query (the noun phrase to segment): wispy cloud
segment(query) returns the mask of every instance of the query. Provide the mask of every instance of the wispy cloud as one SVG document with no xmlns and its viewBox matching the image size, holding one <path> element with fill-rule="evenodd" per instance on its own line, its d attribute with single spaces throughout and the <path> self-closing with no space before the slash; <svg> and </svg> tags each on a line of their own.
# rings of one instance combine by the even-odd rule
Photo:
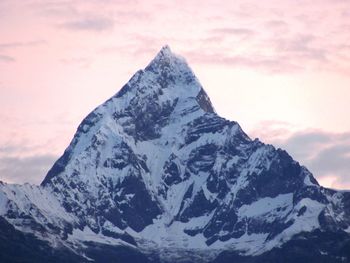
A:
<svg viewBox="0 0 350 263">
<path fill-rule="evenodd" d="M 118 0 L 119 1 L 90 1 L 34 1 L 31 5 L 35 13 L 44 16 L 50 26 L 55 25 L 73 32 L 77 31 L 92 33 L 116 30 L 124 43 L 141 32 L 146 31 L 165 40 L 174 35 L 178 38 L 177 44 L 185 50 L 189 48 L 188 42 L 191 48 L 201 48 L 201 50 L 209 50 L 216 55 L 204 54 L 204 59 L 196 59 L 199 63 L 232 66 L 241 66 L 254 70 L 275 73 L 301 72 L 305 69 L 335 71 L 347 74 L 350 64 L 349 60 L 340 47 L 346 43 L 348 36 L 347 30 L 350 20 L 349 12 L 345 1 L 334 3 L 327 1 L 317 1 L 317 8 L 307 0 L 302 7 L 296 1 L 269 1 L 263 4 L 255 1 L 238 1 L 234 4 L 214 4 L 209 1 L 200 5 L 195 1 L 190 0 L 182 4 L 180 11 L 175 3 L 156 0 L 147 2 Z M 159 42 L 157 47 L 148 45 L 146 49 L 159 49 Z M 106 41 L 106 45 L 115 46 L 119 44 Z M 186 24 L 186 30 L 182 29 Z M 190 53 L 195 51 L 186 50 Z"/>
<path fill-rule="evenodd" d="M 1 62 L 6 63 L 10 63 L 15 61 L 15 58 L 11 56 L 5 55 L 1 55 L 0 53 L 0 64 Z"/>
<path fill-rule="evenodd" d="M 231 55 L 229 51 L 224 51 L 215 53 L 207 52 L 203 52 L 199 53 L 195 50 L 191 51 L 185 52 L 185 56 L 191 59 L 191 61 L 202 64 L 212 64 L 228 66 L 240 68 L 241 67 L 248 68 L 252 68 L 263 71 L 269 73 L 281 73 L 292 72 L 299 69 L 300 67 L 289 60 L 285 57 L 280 57 L 258 54 L 245 54 Z"/>
<path fill-rule="evenodd" d="M 35 12 L 40 15 L 58 17 L 64 17 L 77 15 L 79 14 L 78 10 L 77 5 L 74 1 L 38 1 L 40 2 L 35 2 L 31 4 L 31 6 L 34 11 Z"/>
<path fill-rule="evenodd" d="M 317 42 L 316 37 L 310 34 L 297 34 L 297 35 L 290 37 L 281 38 L 277 37 L 274 40 L 272 44 L 277 53 L 283 54 L 287 56 L 291 59 L 302 61 L 303 60 L 314 60 L 321 61 L 325 62 L 327 60 L 326 56 L 328 51 L 326 49 L 318 47 L 312 42 Z"/>
<path fill-rule="evenodd" d="M 20 152 L 30 152 L 34 148 L 23 143 L 21 144 L 5 143 L 7 144 L 4 144 L 0 145 L 0 157 L 11 156 L 15 155 Z"/>
<path fill-rule="evenodd" d="M 228 27 L 224 28 L 216 28 L 211 30 L 210 33 L 215 34 L 224 34 L 228 35 L 245 36 L 251 36 L 255 34 L 256 33 L 254 30 L 247 28 L 243 28 Z"/>
<path fill-rule="evenodd" d="M 43 40 L 33 40 L 33 41 L 15 42 L 10 42 L 0 43 L 0 50 L 10 49 L 14 48 L 25 47 L 30 47 L 43 45 L 47 44 L 47 42 Z"/>
<path fill-rule="evenodd" d="M 320 130 L 310 129 L 292 132 L 291 125 L 287 123 L 277 123 L 271 122 L 270 124 L 265 122 L 263 125 L 263 132 L 261 132 L 261 127 L 252 132 L 255 136 L 259 137 L 265 142 L 270 143 L 287 150 L 294 158 L 313 172 L 314 175 L 321 183 L 327 180 L 328 185 L 326 186 L 337 188 L 350 188 L 350 132 L 346 133 L 338 133 L 328 132 Z M 328 181 L 330 177 L 332 181 Z"/>
<path fill-rule="evenodd" d="M 36 155 L 38 156 L 24 157 L 26 158 L 6 157 L 0 158 L 0 180 L 12 183 L 21 183 L 26 182 L 38 184 L 42 181 L 48 170 L 52 166 L 54 162 L 57 158 L 57 156 L 47 155 Z"/>
<path fill-rule="evenodd" d="M 264 25 L 267 29 L 276 28 L 281 28 L 286 29 L 288 28 L 288 24 L 285 21 L 281 20 L 269 20 L 265 22 Z"/>
<path fill-rule="evenodd" d="M 109 18 L 101 17 L 96 17 L 94 18 L 88 18 L 76 20 L 69 21 L 64 23 L 60 25 L 62 28 L 70 29 L 68 30 L 89 31 L 93 31 L 98 32 L 112 29 L 114 26 L 114 20 Z"/>
</svg>

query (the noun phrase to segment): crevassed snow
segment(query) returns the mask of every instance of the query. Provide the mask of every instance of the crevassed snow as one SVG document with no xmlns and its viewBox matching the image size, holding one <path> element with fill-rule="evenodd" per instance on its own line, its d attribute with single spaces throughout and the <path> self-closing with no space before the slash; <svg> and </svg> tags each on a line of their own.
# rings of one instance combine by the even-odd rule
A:
<svg viewBox="0 0 350 263">
<path fill-rule="evenodd" d="M 39 222 L 46 222 L 57 223 L 57 221 L 65 220 L 69 222 L 73 222 L 74 218 L 71 214 L 67 213 L 55 197 L 48 190 L 38 186 L 27 184 L 22 185 L 10 184 L 5 184 L 0 187 L 2 198 L 0 198 L 2 200 L 1 204 L 2 208 L 2 216 L 8 209 L 6 206 L 4 209 L 4 204 L 7 206 L 9 201 L 16 205 L 18 211 L 31 215 L 34 218 Z"/>
<path fill-rule="evenodd" d="M 95 233 L 88 227 L 84 227 L 83 231 L 79 229 L 74 229 L 72 233 L 73 234 L 68 235 L 67 241 L 70 242 L 75 243 L 78 241 L 89 241 L 106 244 L 113 245 L 122 245 L 131 247 L 135 247 L 134 246 L 119 239 L 117 239 L 110 237 L 105 236 L 99 233 Z"/>
<path fill-rule="evenodd" d="M 250 235 L 246 233 L 239 238 L 235 239 L 231 239 L 230 242 L 224 242 L 218 241 L 213 244 L 212 247 L 218 249 L 220 248 L 224 250 L 224 249 L 229 250 L 238 250 L 241 254 L 250 255 L 257 253 L 260 253 L 257 251 L 260 251 L 264 249 L 266 239 L 269 235 L 267 233 L 253 234 Z"/>
<path fill-rule="evenodd" d="M 306 207 L 306 211 L 301 215 L 296 214 L 298 213 L 292 213 L 286 218 L 286 222 L 293 219 L 294 223 L 289 227 L 279 234 L 272 240 L 266 243 L 263 251 L 259 251 L 258 255 L 259 254 L 265 251 L 267 251 L 284 243 L 291 239 L 295 235 L 302 232 L 309 232 L 320 227 L 318 219 L 318 216 L 325 207 L 325 205 L 318 202 L 309 198 L 303 198 L 294 208 L 295 211 L 299 211 L 304 205 Z"/>
<path fill-rule="evenodd" d="M 239 208 L 238 213 L 239 217 L 260 217 L 264 216 L 264 220 L 268 221 L 272 221 L 289 213 L 292 208 L 293 204 L 293 193 L 286 194 L 281 194 L 273 198 L 268 197 L 259 199 L 259 200 L 249 205 L 244 205 Z"/>
<path fill-rule="evenodd" d="M 206 240 L 202 234 L 199 234 L 193 237 L 188 235 L 183 231 L 186 229 L 195 229 L 199 227 L 203 227 L 211 218 L 212 214 L 209 214 L 201 217 L 191 219 L 188 223 L 184 223 L 177 221 L 173 221 L 170 225 L 162 218 L 154 221 L 154 224 L 147 226 L 144 230 L 139 233 L 139 236 L 156 244 L 159 246 L 168 247 L 197 248 L 195 249 L 204 248 L 208 248 L 205 242 Z"/>
<path fill-rule="evenodd" d="M 344 231 L 348 233 L 350 233 L 350 226 L 348 226 Z"/>
</svg>

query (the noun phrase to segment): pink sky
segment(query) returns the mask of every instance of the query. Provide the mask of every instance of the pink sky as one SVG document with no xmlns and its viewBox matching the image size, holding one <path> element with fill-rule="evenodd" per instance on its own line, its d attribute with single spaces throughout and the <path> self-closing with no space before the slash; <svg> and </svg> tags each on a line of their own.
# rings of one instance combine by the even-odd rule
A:
<svg viewBox="0 0 350 263">
<path fill-rule="evenodd" d="M 311 170 L 322 185 L 338 188 L 350 188 L 350 2 L 346 0 L 230 1 L 193 1 L 81 0 L 72 1 L 46 0 L 0 0 L 0 179 L 9 182 L 21 183 L 25 182 L 40 183 L 48 169 L 69 143 L 79 123 L 92 109 L 117 92 L 133 73 L 147 64 L 164 44 L 169 44 L 173 51 L 185 57 L 208 93 L 218 113 L 226 118 L 238 121 L 249 135 L 288 150 L 291 155 Z"/>
</svg>

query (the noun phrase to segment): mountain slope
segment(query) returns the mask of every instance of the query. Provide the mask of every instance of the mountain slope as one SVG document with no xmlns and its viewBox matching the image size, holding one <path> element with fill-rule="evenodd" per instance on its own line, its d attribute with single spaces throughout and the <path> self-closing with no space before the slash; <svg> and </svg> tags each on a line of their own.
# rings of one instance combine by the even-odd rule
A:
<svg viewBox="0 0 350 263">
<path fill-rule="evenodd" d="M 220 263 L 238 257 L 241 261 L 282 255 L 295 248 L 294 243 L 299 244 L 305 238 L 322 244 L 328 241 L 339 244 L 339 252 L 347 244 L 350 230 L 350 196 L 348 192 L 339 192 L 321 187 L 307 169 L 294 160 L 284 151 L 251 139 L 244 133 L 238 123 L 226 120 L 217 115 L 206 93 L 184 59 L 172 53 L 169 47 L 165 46 L 144 70 L 139 70 L 117 94 L 90 113 L 81 123 L 70 145 L 48 173 L 40 187 L 20 186 L 4 185 L 1 190 L 7 203 L 15 202 L 16 206 L 11 210 L 8 205 L 2 205 L 3 217 L 20 230 L 33 233 L 40 238 L 48 240 L 52 246 L 58 243 L 71 249 L 78 255 L 93 259 L 85 247 L 91 242 L 127 249 L 131 255 L 142 252 L 153 262 L 160 261 L 179 262 L 187 258 L 195 262 L 215 260 Z M 337 249 L 325 245 L 320 253 L 317 246 L 305 256 L 322 254 L 326 260 L 338 260 Z M 16 220 L 22 216 L 31 216 L 33 223 L 27 226 L 24 220 Z M 19 194 L 11 195 L 10 188 L 15 188 Z M 41 225 L 40 231 L 36 230 L 35 224 Z M 46 202 L 38 203 L 40 198 L 45 198 Z M 29 198 L 18 198 L 23 194 Z"/>
</svg>

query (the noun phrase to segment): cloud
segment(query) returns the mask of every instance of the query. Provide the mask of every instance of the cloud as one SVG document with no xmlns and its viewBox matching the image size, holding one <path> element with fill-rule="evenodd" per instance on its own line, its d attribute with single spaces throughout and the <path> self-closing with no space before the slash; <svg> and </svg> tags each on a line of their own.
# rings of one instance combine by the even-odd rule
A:
<svg viewBox="0 0 350 263">
<path fill-rule="evenodd" d="M 288 139 L 283 142 L 282 146 L 288 149 L 292 154 L 305 161 L 310 161 L 313 157 L 314 159 L 316 154 L 323 148 L 330 144 L 334 143 L 332 139 L 332 135 L 321 131 L 304 131 L 300 132 L 297 132 L 291 135 Z"/>
<path fill-rule="evenodd" d="M 228 51 L 223 50 L 219 52 L 215 53 L 207 52 L 201 52 L 199 53 L 195 50 L 191 50 L 193 51 L 184 52 L 185 56 L 191 59 L 191 61 L 203 64 L 212 64 L 239 67 L 251 68 L 263 71 L 267 73 L 280 73 L 293 72 L 300 69 L 300 66 L 295 64 L 290 60 L 286 57 L 282 57 L 259 54 L 260 53 L 250 54 L 239 54 L 233 55 Z"/>
<path fill-rule="evenodd" d="M 34 149 L 34 147 L 23 144 L 20 144 L 6 143 L 0 146 L 0 158 L 4 156 L 8 156 L 19 153 L 19 152 L 30 151 Z"/>
<path fill-rule="evenodd" d="M 272 120 L 266 120 L 258 123 L 250 133 L 250 136 L 259 138 L 263 138 L 265 140 L 269 142 L 273 142 L 274 144 L 278 144 L 286 140 L 286 136 L 290 136 L 291 132 L 295 129 L 292 124 L 288 123 L 288 122 Z"/>
<path fill-rule="evenodd" d="M 93 31 L 98 32 L 112 29 L 114 26 L 114 20 L 109 18 L 103 17 L 95 17 L 93 18 L 88 18 L 75 20 L 66 22 L 60 25 L 63 28 L 71 30 L 84 31 Z"/>
<path fill-rule="evenodd" d="M 10 63 L 15 61 L 15 58 L 12 57 L 7 55 L 1 55 L 0 53 L 0 64 L 1 62 L 6 63 Z"/>
<path fill-rule="evenodd" d="M 346 133 L 335 133 L 312 129 L 308 129 L 300 131 L 292 131 L 287 129 L 292 125 L 280 123 L 276 127 L 276 123 L 272 122 L 270 126 L 268 122 L 264 122 L 264 132 L 259 131 L 260 127 L 251 133 L 265 141 L 288 151 L 294 159 L 307 167 L 321 183 L 328 184 L 324 186 L 343 189 L 350 189 L 350 132 Z"/>
<path fill-rule="evenodd" d="M 43 45 L 47 43 L 46 41 L 42 40 L 32 40 L 34 41 L 18 42 L 12 42 L 0 43 L 0 50 L 10 49 L 14 48 L 23 47 L 29 47 Z"/>
<path fill-rule="evenodd" d="M 149 22 L 153 16 L 150 11 L 146 11 L 145 9 L 155 10 L 151 7 L 154 3 L 152 2 L 144 4 L 136 0 L 124 1 L 126 0 L 105 0 L 101 1 L 89 0 L 87 1 L 52 1 L 40 2 L 32 4 L 32 10 L 39 15 L 49 19 L 55 24 L 59 23 L 63 27 L 73 30 L 88 30 L 101 31 L 101 28 L 106 29 L 112 28 L 116 23 L 128 26 L 134 21 L 145 23 Z"/>
<path fill-rule="evenodd" d="M 31 7 L 31 14 L 44 19 L 44 26 L 59 26 L 71 31 L 98 32 L 109 30 L 115 28 L 118 32 L 112 41 L 105 41 L 106 45 L 115 46 L 122 44 L 128 45 L 131 37 L 142 32 L 146 32 L 164 39 L 175 36 L 179 40 L 176 44 L 186 50 L 190 47 L 199 50 L 210 50 L 216 55 L 220 55 L 219 59 L 207 54 L 202 63 L 220 64 L 231 66 L 241 66 L 256 70 L 277 73 L 293 72 L 308 69 L 318 70 L 323 69 L 334 72 L 349 72 L 349 58 L 344 55 L 339 47 L 347 42 L 349 35 L 348 25 L 350 24 L 348 8 L 345 1 L 338 0 L 336 4 L 330 1 L 317 1 L 316 8 L 314 2 L 308 1 L 300 5 L 299 1 L 272 1 L 263 4 L 256 1 L 239 1 L 229 4 L 218 4 L 211 1 L 198 5 L 197 1 L 188 1 L 181 3 L 180 9 L 177 2 L 166 2 L 157 0 L 144 2 L 143 1 L 109 0 L 68 1 L 64 0 L 39 1 L 35 0 L 26 5 L 26 8 Z M 15 11 L 23 11 L 13 5 Z M 72 38 L 78 41 L 80 38 Z"/>
<path fill-rule="evenodd" d="M 27 182 L 31 183 L 38 184 L 42 181 L 47 172 L 57 158 L 57 156 L 49 155 L 40 155 L 22 158 L 10 157 L 6 157 L 0 158 L 0 180 L 2 180 L 11 183 L 21 183 Z"/>
<path fill-rule="evenodd" d="M 284 54 L 292 59 L 305 60 L 312 60 L 325 61 L 327 60 L 326 56 L 328 52 L 327 50 L 319 47 L 315 46 L 314 42 L 316 42 L 316 37 L 310 34 L 298 34 L 291 37 L 275 38 L 271 44 L 275 49 L 277 53 Z"/>
<path fill-rule="evenodd" d="M 350 162 L 350 143 L 345 144 L 341 144 L 337 143 L 325 149 L 318 153 L 316 157 L 311 160 L 311 166 L 316 167 L 320 170 L 327 174 L 347 174 L 350 180 L 350 170 L 349 166 Z"/>
<path fill-rule="evenodd" d="M 218 5 L 209 1 L 200 5 L 195 1 L 187 1 L 182 4 L 180 10 L 176 3 L 155 0 L 147 2 L 137 1 L 116 0 L 62 1 L 54 0 L 52 1 L 33 1 L 31 5 L 33 14 L 44 16 L 47 25 L 64 28 L 73 32 L 77 31 L 88 32 L 101 32 L 115 28 L 118 32 L 113 41 L 105 41 L 105 45 L 116 46 L 123 44 L 130 47 L 131 39 L 141 32 L 147 32 L 164 40 L 176 36 L 176 46 L 185 48 L 189 53 L 193 53 L 197 50 L 209 50 L 214 54 L 205 54 L 203 58 L 195 61 L 205 64 L 215 64 L 236 67 L 240 66 L 269 73 L 289 73 L 300 72 L 307 69 L 349 73 L 349 59 L 344 49 L 338 48 L 347 42 L 348 37 L 349 11 L 344 1 L 334 7 L 330 1 L 317 1 L 317 9 L 312 1 L 307 1 L 301 6 L 296 1 L 275 1 L 264 4 L 252 1 L 239 1 L 233 4 Z M 145 44 L 138 42 L 140 51 Z M 148 51 L 160 47 L 147 47 Z M 106 47 L 110 52 L 114 49 Z M 193 48 L 195 51 L 187 50 Z"/>
<path fill-rule="evenodd" d="M 197 54 L 198 48 L 192 50 L 188 50 L 187 55 L 195 61 L 199 63 L 223 65 L 227 66 L 244 67 L 261 71 L 268 73 L 291 73 L 299 71 L 309 67 L 330 67 L 329 54 L 329 49 L 321 44 L 322 40 L 318 36 L 311 34 L 298 32 L 293 32 L 288 29 L 291 27 L 285 20 L 267 20 L 253 26 L 237 27 L 227 27 L 215 28 L 207 31 L 206 36 L 202 38 L 202 51 Z"/>
<path fill-rule="evenodd" d="M 34 11 L 41 15 L 48 16 L 58 17 L 67 16 L 73 16 L 78 14 L 78 10 L 73 1 L 68 1 L 70 2 L 64 1 L 65 2 L 51 1 L 39 1 L 41 2 L 36 2 L 31 5 Z"/>
<path fill-rule="evenodd" d="M 285 21 L 281 20 L 270 20 L 266 22 L 265 23 L 265 27 L 268 28 L 281 28 L 285 29 L 289 26 L 288 25 Z"/>
<path fill-rule="evenodd" d="M 248 28 L 233 28 L 227 27 L 229 28 L 216 28 L 210 31 L 210 33 L 217 34 L 235 35 L 238 36 L 251 36 L 255 34 L 255 31 L 252 30 Z"/>
<path fill-rule="evenodd" d="M 340 134 L 314 130 L 316 131 L 307 131 L 295 134 L 285 141 L 285 144 L 281 146 L 291 151 L 292 154 L 301 161 L 303 160 L 305 164 L 315 175 L 318 178 L 322 181 L 323 178 L 334 177 L 331 187 L 340 188 L 350 188 L 350 133 L 342 133 Z"/>
</svg>

